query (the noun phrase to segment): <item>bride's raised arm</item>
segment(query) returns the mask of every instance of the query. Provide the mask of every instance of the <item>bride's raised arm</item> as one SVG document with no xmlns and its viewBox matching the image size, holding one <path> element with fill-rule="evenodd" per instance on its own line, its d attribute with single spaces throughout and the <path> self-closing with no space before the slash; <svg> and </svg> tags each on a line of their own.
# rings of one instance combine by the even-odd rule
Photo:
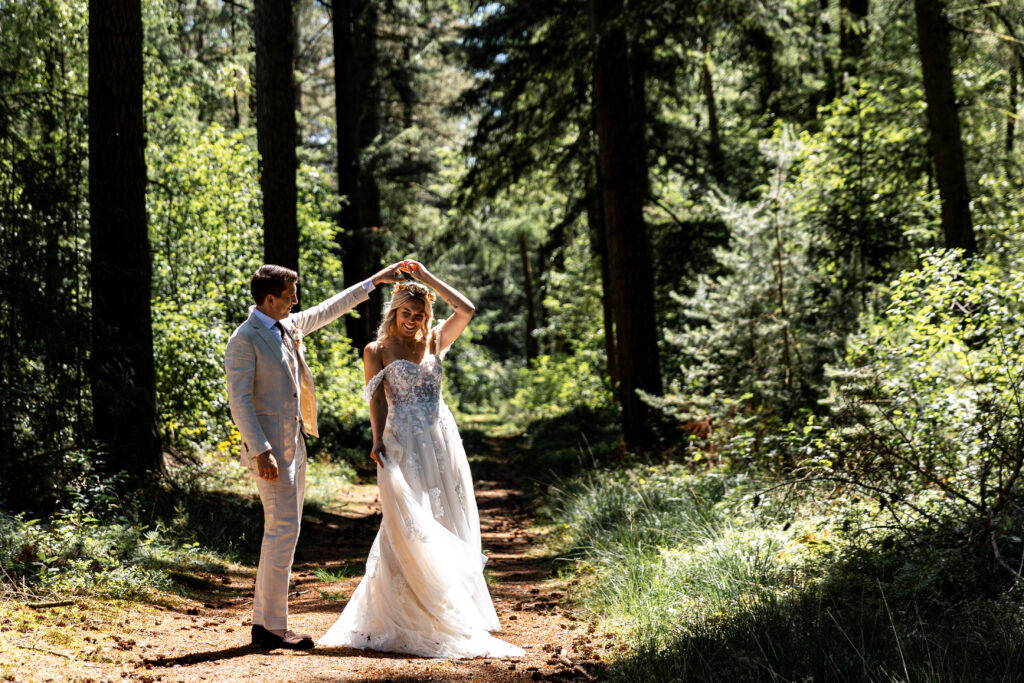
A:
<svg viewBox="0 0 1024 683">
<path fill-rule="evenodd" d="M 454 313 L 448 319 L 441 323 L 437 349 L 438 353 L 454 342 L 465 329 L 475 312 L 475 306 L 467 297 L 431 273 L 419 262 L 412 260 L 406 260 L 400 263 L 400 268 L 408 272 L 415 278 L 432 289 L 449 305 Z"/>
</svg>

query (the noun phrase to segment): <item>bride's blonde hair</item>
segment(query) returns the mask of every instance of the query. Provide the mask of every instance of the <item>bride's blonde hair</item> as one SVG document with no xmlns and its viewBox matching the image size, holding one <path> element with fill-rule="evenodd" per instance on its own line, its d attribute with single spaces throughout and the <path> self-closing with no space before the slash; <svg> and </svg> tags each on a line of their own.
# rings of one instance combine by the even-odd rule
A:
<svg viewBox="0 0 1024 683">
<path fill-rule="evenodd" d="M 425 317 L 422 329 L 418 331 L 415 338 L 418 341 L 427 337 L 432 320 L 432 305 L 436 296 L 424 285 L 417 282 L 402 282 L 396 285 L 391 299 L 386 308 L 386 314 L 377 331 L 377 340 L 381 342 L 388 342 L 394 337 L 397 331 L 397 309 L 410 300 L 417 300 L 423 304 Z"/>
</svg>

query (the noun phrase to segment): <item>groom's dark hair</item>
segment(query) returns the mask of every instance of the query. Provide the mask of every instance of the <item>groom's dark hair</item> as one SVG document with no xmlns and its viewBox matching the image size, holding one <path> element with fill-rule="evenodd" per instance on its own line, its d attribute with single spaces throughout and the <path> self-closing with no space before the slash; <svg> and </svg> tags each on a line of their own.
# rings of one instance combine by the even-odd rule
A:
<svg viewBox="0 0 1024 683">
<path fill-rule="evenodd" d="M 290 269 L 280 266 L 268 264 L 260 267 L 252 277 L 250 284 L 251 292 L 257 306 L 262 305 L 267 295 L 280 296 L 289 283 L 298 282 L 298 273 Z"/>
</svg>

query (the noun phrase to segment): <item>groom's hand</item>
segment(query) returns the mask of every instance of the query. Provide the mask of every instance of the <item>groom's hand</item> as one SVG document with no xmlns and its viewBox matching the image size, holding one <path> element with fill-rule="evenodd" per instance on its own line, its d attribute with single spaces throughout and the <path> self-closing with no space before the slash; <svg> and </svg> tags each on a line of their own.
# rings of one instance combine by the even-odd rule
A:
<svg viewBox="0 0 1024 683">
<path fill-rule="evenodd" d="M 401 262 L 397 262 L 387 266 L 370 277 L 375 286 L 384 283 L 393 283 L 401 280 L 400 271 Z"/>
<path fill-rule="evenodd" d="M 278 479 L 278 467 L 276 459 L 270 450 L 268 450 L 256 456 L 256 464 L 258 477 L 271 481 Z"/>
</svg>

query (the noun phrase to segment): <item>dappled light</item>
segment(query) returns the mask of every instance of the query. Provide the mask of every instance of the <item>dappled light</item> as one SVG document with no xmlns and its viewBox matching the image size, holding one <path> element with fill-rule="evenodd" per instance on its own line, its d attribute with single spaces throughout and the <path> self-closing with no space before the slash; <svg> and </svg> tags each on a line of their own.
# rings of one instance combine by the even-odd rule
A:
<svg viewBox="0 0 1024 683">
<path fill-rule="evenodd" d="M 1024 0 L 835 0 L 394 2 L 338 0 L 0 0 L 0 680 L 677 681 L 1015 681 L 1024 663 Z"/>
</svg>

